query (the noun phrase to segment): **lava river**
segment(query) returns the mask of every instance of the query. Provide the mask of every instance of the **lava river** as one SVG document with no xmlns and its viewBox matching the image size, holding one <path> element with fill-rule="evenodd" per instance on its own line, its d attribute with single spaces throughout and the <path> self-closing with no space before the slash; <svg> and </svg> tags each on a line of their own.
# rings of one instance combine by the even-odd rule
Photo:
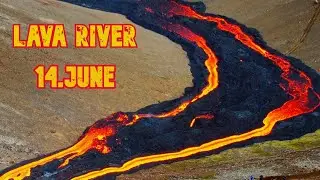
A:
<svg viewBox="0 0 320 180">
<path fill-rule="evenodd" d="M 164 162 L 170 162 L 208 153 L 240 143 L 244 145 L 254 138 L 263 141 L 273 139 L 291 139 L 319 129 L 319 118 L 310 114 L 319 110 L 320 103 L 319 88 L 320 77 L 317 73 L 297 60 L 286 57 L 266 46 L 257 33 L 231 19 L 217 15 L 205 14 L 198 3 L 188 3 L 170 0 L 125 0 L 120 2 L 115 0 L 103 1 L 68 0 L 68 2 L 102 10 L 124 14 L 132 21 L 144 27 L 159 33 L 178 43 L 187 51 L 194 80 L 194 87 L 188 89 L 183 96 L 177 99 L 144 108 L 134 113 L 115 113 L 104 119 L 98 121 L 86 130 L 76 143 L 72 146 L 63 150 L 16 165 L 1 172 L 0 180 L 16 180 L 28 178 L 35 179 L 39 178 L 68 179 L 94 179 L 98 177 L 112 177 L 149 164 L 158 164 Z M 276 126 L 280 123 L 287 122 L 291 123 L 290 127 L 294 128 L 296 120 L 317 123 L 310 129 L 290 136 Z M 316 89 L 314 82 L 319 82 Z"/>
</svg>

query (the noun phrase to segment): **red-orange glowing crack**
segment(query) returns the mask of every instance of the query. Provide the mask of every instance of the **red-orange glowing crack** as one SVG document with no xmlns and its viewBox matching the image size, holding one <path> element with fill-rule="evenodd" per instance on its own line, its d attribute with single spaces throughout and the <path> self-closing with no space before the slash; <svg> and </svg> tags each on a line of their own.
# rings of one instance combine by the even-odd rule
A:
<svg viewBox="0 0 320 180">
<path fill-rule="evenodd" d="M 207 119 L 208 120 L 214 118 L 214 116 L 209 114 L 204 114 L 206 115 L 201 115 L 197 116 L 191 121 L 190 126 L 191 127 L 193 127 L 195 123 L 198 119 Z"/>
</svg>

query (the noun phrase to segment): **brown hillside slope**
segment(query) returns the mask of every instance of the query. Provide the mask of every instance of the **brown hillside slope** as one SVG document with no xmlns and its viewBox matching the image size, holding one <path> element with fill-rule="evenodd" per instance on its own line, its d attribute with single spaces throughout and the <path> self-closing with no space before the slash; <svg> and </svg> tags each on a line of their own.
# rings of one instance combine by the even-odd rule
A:
<svg viewBox="0 0 320 180">
<path fill-rule="evenodd" d="M 46 154 L 71 145 L 81 134 L 86 127 L 92 124 L 97 120 L 117 111 L 135 111 L 141 108 L 161 101 L 168 100 L 178 97 L 183 93 L 184 88 L 191 85 L 191 76 L 185 52 L 177 45 L 162 36 L 137 26 L 137 41 L 139 48 L 135 49 L 75 49 L 71 47 L 67 49 L 11 49 L 11 26 L 15 23 L 21 23 L 24 30 L 26 24 L 37 23 L 65 23 L 68 31 L 69 42 L 73 42 L 73 27 L 76 22 L 85 24 L 94 23 L 132 23 L 121 15 L 92 10 L 57 1 L 49 0 L 1 0 L 0 5 L 0 124 L 0 170 L 15 163 L 35 157 L 40 154 Z M 104 64 L 116 64 L 117 68 L 116 80 L 118 81 L 116 90 L 36 90 L 34 69 L 37 64 L 58 64 L 62 67 L 66 64 Z"/>
</svg>

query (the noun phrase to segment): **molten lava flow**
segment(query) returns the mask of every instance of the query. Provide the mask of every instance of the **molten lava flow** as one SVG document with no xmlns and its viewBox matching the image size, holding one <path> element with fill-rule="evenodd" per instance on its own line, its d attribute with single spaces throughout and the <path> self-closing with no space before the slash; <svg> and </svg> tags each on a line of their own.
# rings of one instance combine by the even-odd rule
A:
<svg viewBox="0 0 320 180">
<path fill-rule="evenodd" d="M 187 148 L 181 151 L 170 153 L 166 153 L 141 157 L 135 158 L 125 163 L 120 167 L 110 167 L 100 170 L 91 172 L 81 176 L 73 178 L 75 180 L 86 179 L 90 179 L 108 174 L 124 172 L 141 165 L 150 163 L 166 161 L 190 156 L 198 153 L 210 151 L 224 146 L 243 141 L 256 137 L 265 136 L 271 133 L 274 126 L 277 122 L 307 113 L 313 112 L 320 104 L 320 97 L 312 88 L 311 79 L 303 72 L 292 67 L 288 61 L 278 56 L 272 54 L 255 43 L 252 38 L 244 33 L 239 26 L 232 24 L 221 18 L 208 16 L 202 16 L 189 7 L 176 3 L 178 2 L 170 1 L 171 3 L 166 7 L 172 10 L 168 11 L 168 16 L 178 15 L 217 23 L 217 27 L 221 30 L 228 32 L 234 35 L 236 39 L 243 43 L 243 44 L 259 53 L 270 60 L 283 71 L 281 77 L 288 83 L 287 85 L 281 84 L 281 86 L 288 94 L 292 96 L 292 99 L 283 104 L 282 106 L 268 113 L 264 120 L 263 119 L 264 126 L 246 133 L 238 135 L 235 135 L 211 141 L 200 146 Z M 159 115 L 155 115 L 155 117 L 162 117 L 174 115 L 183 111 L 189 104 L 206 95 L 206 87 L 203 92 L 192 100 L 181 104 L 178 108 L 166 113 Z M 190 30 L 186 31 L 181 31 L 180 28 L 174 28 L 179 35 L 189 40 L 190 40 Z M 290 76 L 293 73 L 298 73 L 300 77 L 300 81 L 291 79 Z M 309 101 L 309 93 L 314 95 L 316 103 L 312 105 L 312 102 Z M 198 45 L 203 43 L 197 43 L 198 47 L 204 48 Z M 206 49 L 203 50 L 207 53 Z"/>
<path fill-rule="evenodd" d="M 90 128 L 87 134 L 77 143 L 71 147 L 52 155 L 46 157 L 33 162 L 22 166 L 15 169 L 1 176 L 0 175 L 0 179 L 4 180 L 8 180 L 12 178 L 16 180 L 19 180 L 24 178 L 28 176 L 30 176 L 31 169 L 36 167 L 37 166 L 45 165 L 46 163 L 63 158 L 67 157 L 67 159 L 59 166 L 62 167 L 68 164 L 70 160 L 76 157 L 80 156 L 84 154 L 88 151 L 94 149 L 98 150 L 101 153 L 107 153 L 111 150 L 110 149 L 109 147 L 105 146 L 106 141 L 106 137 L 110 137 L 110 136 L 114 135 L 114 130 L 111 128 L 106 128 L 100 129 Z"/>
<path fill-rule="evenodd" d="M 106 146 L 106 142 L 108 138 L 114 135 L 118 126 L 127 121 L 128 119 L 127 115 L 120 113 L 119 112 L 115 118 L 115 114 L 114 114 L 104 120 L 107 121 L 114 119 L 119 123 L 116 125 L 112 125 L 104 127 L 96 127 L 95 125 L 91 126 L 82 138 L 74 145 L 70 147 L 55 154 L 50 155 L 41 159 L 19 167 L 8 172 L 0 176 L 0 180 L 11 180 L 9 179 L 21 180 L 26 177 L 30 176 L 31 169 L 45 164 L 52 161 L 61 159 L 65 159 L 63 163 L 58 167 L 61 168 L 65 166 L 69 163 L 69 161 L 84 154 L 90 150 L 94 149 L 103 154 L 108 154 L 111 150 L 110 148 Z"/>
<path fill-rule="evenodd" d="M 207 85 L 202 89 L 201 93 L 197 95 L 190 100 L 185 101 L 183 102 L 177 107 L 168 112 L 156 115 L 152 114 L 141 114 L 135 115 L 133 121 L 128 125 L 131 125 L 135 123 L 142 118 L 146 118 L 150 117 L 161 118 L 172 117 L 182 112 L 191 104 L 195 102 L 208 94 L 218 87 L 219 81 L 217 69 L 218 67 L 217 65 L 218 59 L 211 49 L 208 47 L 205 39 L 197 35 L 188 29 L 178 24 L 169 24 L 165 26 L 162 27 L 165 29 L 171 32 L 173 32 L 179 35 L 183 38 L 191 42 L 194 42 L 199 48 L 203 49 L 205 53 L 208 57 L 205 62 L 206 67 L 209 72 L 209 74 L 207 78 Z M 150 11 L 150 9 L 146 11 Z"/>
<path fill-rule="evenodd" d="M 204 114 L 206 115 L 201 115 L 197 116 L 191 121 L 190 126 L 191 127 L 193 127 L 195 123 L 198 119 L 207 119 L 208 120 L 214 118 L 214 116 L 209 114 Z"/>
<path fill-rule="evenodd" d="M 132 121 L 127 125 L 132 125 L 134 124 L 139 120 L 143 118 L 148 118 L 152 117 L 159 118 L 173 117 L 182 112 L 191 104 L 195 102 L 208 94 L 218 87 L 219 81 L 217 69 L 218 67 L 217 65 L 218 59 L 211 49 L 207 46 L 205 39 L 195 34 L 188 29 L 180 25 L 176 24 L 169 24 L 165 26 L 162 27 L 165 29 L 171 32 L 175 32 L 183 38 L 197 44 L 197 46 L 204 50 L 204 51 L 208 57 L 206 61 L 205 60 L 205 65 L 209 73 L 207 80 L 207 85 L 202 89 L 201 93 L 197 95 L 190 100 L 182 102 L 179 106 L 175 108 L 168 112 L 156 115 L 154 114 L 140 114 L 134 115 L 134 117 Z M 148 8 L 148 13 L 150 10 L 150 8 Z"/>
<path fill-rule="evenodd" d="M 167 17 L 180 16 L 216 23 L 218 28 L 233 35 L 237 40 L 273 62 L 273 64 L 280 68 L 282 72 L 281 77 L 286 83 L 279 84 L 283 90 L 289 94 L 292 98 L 280 107 L 268 113 L 263 120 L 263 126 L 259 128 L 245 133 L 214 140 L 199 146 L 190 147 L 177 152 L 167 153 L 138 157 L 128 161 L 119 167 L 108 167 L 104 169 L 98 170 L 73 178 L 74 179 L 91 179 L 108 174 L 115 173 L 121 173 L 141 165 L 152 163 L 165 161 L 182 158 L 203 152 L 211 151 L 231 144 L 248 140 L 255 137 L 265 136 L 271 133 L 273 128 L 277 122 L 289 119 L 293 117 L 312 112 L 320 106 L 320 96 L 313 90 L 311 79 L 303 72 L 293 67 L 287 60 L 279 56 L 272 54 L 257 44 L 249 35 L 245 34 L 239 26 L 230 23 L 220 17 L 201 15 L 188 6 L 180 4 L 174 1 L 169 1 L 169 3 L 164 3 L 165 8 L 160 8 L 160 14 Z M 117 120 L 105 126 L 97 125 L 98 122 L 90 128 L 84 135 L 74 146 L 12 170 L 0 176 L 0 179 L 8 180 L 11 179 L 22 179 L 30 175 L 31 169 L 56 160 L 65 159 L 60 166 L 61 168 L 67 165 L 70 160 L 83 155 L 90 150 L 96 150 L 103 154 L 112 151 L 106 144 L 108 137 L 113 136 L 120 127 L 133 125 L 139 120 L 143 118 L 153 117 L 158 118 L 173 117 L 184 111 L 189 105 L 204 97 L 217 88 L 219 84 L 217 66 L 218 59 L 214 53 L 208 46 L 206 40 L 202 37 L 194 33 L 189 29 L 179 24 L 173 24 L 169 23 L 161 27 L 165 30 L 171 32 L 190 42 L 195 44 L 204 51 L 207 56 L 205 65 L 209 73 L 207 80 L 207 85 L 202 89 L 200 93 L 191 99 L 183 102 L 177 107 L 167 112 L 158 114 L 134 114 L 130 119 L 126 114 L 120 113 L 107 118 L 106 121 Z M 208 119 L 212 119 L 213 115 L 202 115 L 194 117 L 189 127 L 193 127 L 195 121 L 201 118 Z M 159 9 L 150 7 L 146 7 L 146 12 L 156 14 Z M 290 77 L 294 74 L 298 74 L 300 78 L 294 79 Z M 314 97 L 314 102 L 311 102 L 309 97 Z"/>
<path fill-rule="evenodd" d="M 283 71 L 281 77 L 288 83 L 287 85 L 281 84 L 281 87 L 289 94 L 293 97 L 290 101 L 286 102 L 283 106 L 269 113 L 267 117 L 264 120 L 264 124 L 271 124 L 273 121 L 279 121 L 314 111 L 319 105 L 319 95 L 313 91 L 311 79 L 303 72 L 299 70 L 293 68 L 289 62 L 283 58 L 272 54 L 267 51 L 254 42 L 253 38 L 248 35 L 244 33 L 240 27 L 234 24 L 229 23 L 224 19 L 219 17 L 209 16 L 204 16 L 196 12 L 188 6 L 182 5 L 174 1 L 170 1 L 170 5 L 167 7 L 170 9 L 168 13 L 171 16 L 176 15 L 208 21 L 217 23 L 217 26 L 220 30 L 228 32 L 234 35 L 236 39 L 248 47 L 259 53 L 263 56 L 269 59 L 277 66 Z M 309 99 L 309 92 L 313 94 L 316 98 L 315 101 L 318 101 L 317 105 L 314 105 L 314 107 L 308 107 Z M 299 81 L 290 78 L 290 75 L 294 73 L 298 73 L 300 77 Z"/>
</svg>

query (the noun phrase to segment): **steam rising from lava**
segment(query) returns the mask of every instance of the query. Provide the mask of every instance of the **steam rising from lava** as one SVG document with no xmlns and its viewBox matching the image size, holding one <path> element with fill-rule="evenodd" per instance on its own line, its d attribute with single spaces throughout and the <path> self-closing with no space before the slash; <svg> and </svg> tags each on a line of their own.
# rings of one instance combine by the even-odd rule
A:
<svg viewBox="0 0 320 180">
<path fill-rule="evenodd" d="M 294 130 L 297 119 L 302 117 L 302 121 L 315 122 L 314 126 L 302 132 L 292 135 L 291 138 L 311 132 L 319 128 L 319 116 L 310 114 L 315 111 L 319 111 L 320 97 L 318 93 L 320 81 L 319 75 L 299 62 L 284 56 L 267 47 L 261 41 L 256 33 L 230 19 L 215 15 L 206 14 L 196 11 L 194 5 L 171 0 L 109 1 L 102 3 L 98 1 L 89 2 L 78 0 L 70 0 L 71 2 L 105 10 L 125 14 L 128 18 L 141 25 L 164 35 L 183 46 L 188 53 L 191 68 L 194 78 L 194 88 L 187 88 L 184 96 L 178 99 L 147 107 L 134 113 L 127 113 L 119 112 L 97 122 L 86 130 L 75 145 L 64 150 L 22 164 L 17 167 L 8 169 L 1 175 L 0 179 L 22 179 L 28 177 L 47 177 L 59 179 L 93 179 L 100 176 L 117 175 L 146 164 L 177 160 L 206 152 L 211 152 L 234 145 L 238 143 L 244 145 L 254 138 L 257 140 L 282 139 L 290 138 L 283 129 L 277 129 L 277 124 L 284 122 L 291 122 L 290 127 Z"/>
</svg>

